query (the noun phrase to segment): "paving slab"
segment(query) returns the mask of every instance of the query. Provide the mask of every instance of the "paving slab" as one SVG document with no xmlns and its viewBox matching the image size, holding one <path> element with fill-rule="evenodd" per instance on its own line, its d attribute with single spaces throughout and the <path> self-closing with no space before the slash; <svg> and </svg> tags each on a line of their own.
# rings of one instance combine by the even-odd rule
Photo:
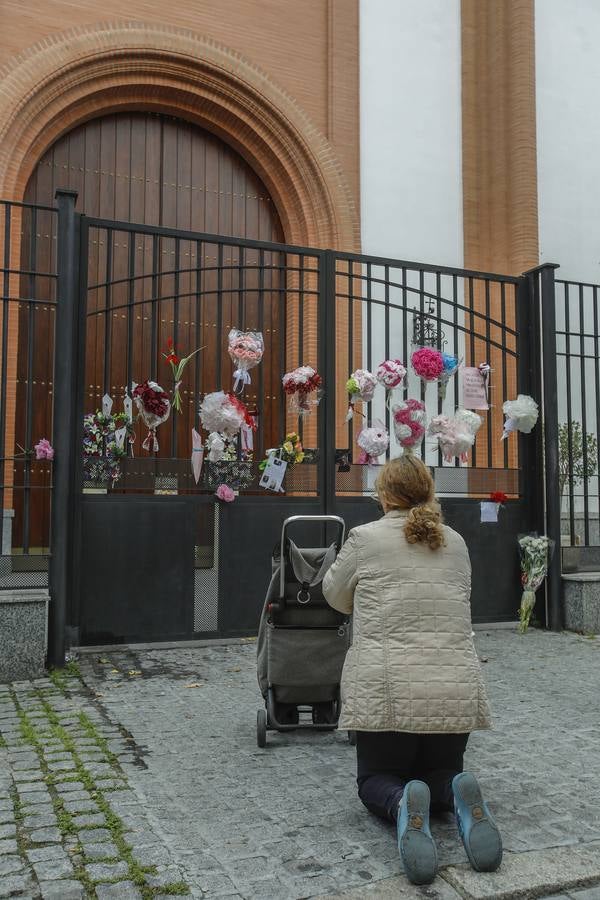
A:
<svg viewBox="0 0 600 900">
<path fill-rule="evenodd" d="M 499 900 L 556 893 L 572 888 L 585 887 L 587 883 L 600 882 L 600 843 L 556 848 L 519 854 L 505 853 L 500 869 L 494 873 L 474 872 L 469 866 L 447 867 L 443 874 L 445 879 L 468 900 L 485 900 L 490 897 Z"/>
</svg>

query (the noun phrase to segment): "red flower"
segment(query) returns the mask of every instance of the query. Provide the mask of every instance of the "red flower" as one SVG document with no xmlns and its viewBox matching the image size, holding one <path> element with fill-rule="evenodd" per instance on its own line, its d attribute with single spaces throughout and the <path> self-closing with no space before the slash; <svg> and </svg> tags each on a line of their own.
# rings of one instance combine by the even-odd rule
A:
<svg viewBox="0 0 600 900">
<path fill-rule="evenodd" d="M 167 356 L 165 358 L 167 363 L 169 363 L 176 366 L 178 365 L 180 361 L 176 354 L 172 352 Z"/>
<path fill-rule="evenodd" d="M 174 346 L 172 337 L 169 337 L 167 340 L 167 345 L 170 351 L 171 350 L 172 350 Z"/>
<path fill-rule="evenodd" d="M 250 415 L 248 410 L 244 403 L 239 400 L 234 394 L 228 392 L 227 396 L 233 405 L 243 416 L 245 424 L 250 427 L 253 431 L 257 431 L 257 425 L 255 419 Z"/>
<path fill-rule="evenodd" d="M 506 502 L 508 498 L 505 493 L 500 491 L 490 493 L 490 500 L 495 503 L 502 504 Z"/>
</svg>

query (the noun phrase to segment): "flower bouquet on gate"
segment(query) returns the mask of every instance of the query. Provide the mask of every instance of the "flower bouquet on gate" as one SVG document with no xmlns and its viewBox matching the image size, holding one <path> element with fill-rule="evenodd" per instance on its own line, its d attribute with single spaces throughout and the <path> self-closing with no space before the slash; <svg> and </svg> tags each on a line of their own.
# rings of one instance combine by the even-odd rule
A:
<svg viewBox="0 0 600 900">
<path fill-rule="evenodd" d="M 141 418 L 148 429 L 148 434 L 141 447 L 151 452 L 157 452 L 159 448 L 158 441 L 156 437 L 156 428 L 168 419 L 171 407 L 168 395 L 156 382 L 147 380 L 141 384 L 133 386 L 132 397 L 138 409 Z"/>
<path fill-rule="evenodd" d="M 355 403 L 359 401 L 367 403 L 372 401 L 378 382 L 377 376 L 365 369 L 356 369 L 350 376 L 346 383 L 346 390 L 349 395 L 349 401 L 346 421 L 351 421 L 354 415 L 355 409 Z"/>
<path fill-rule="evenodd" d="M 181 358 L 177 356 L 172 338 L 170 336 L 167 341 L 167 352 L 162 354 L 166 362 L 170 365 L 174 380 L 173 399 L 172 408 L 181 414 L 182 412 L 180 389 L 184 369 L 191 358 L 197 354 L 203 348 L 199 348 L 187 356 Z"/>
<path fill-rule="evenodd" d="M 84 415 L 83 444 L 83 473 L 85 481 L 101 484 L 108 482 L 113 486 L 121 477 L 121 460 L 127 456 L 127 450 L 124 439 L 126 435 L 133 432 L 133 428 L 129 429 L 123 427 L 122 423 L 123 413 L 116 416 L 105 414 L 99 410 L 94 413 Z"/>
<path fill-rule="evenodd" d="M 549 563 L 554 545 L 552 541 L 546 536 L 526 535 L 518 539 L 521 562 L 521 582 L 523 589 L 519 612 L 519 632 L 522 634 L 526 632 L 535 603 L 535 593 L 541 585 L 548 572 Z"/>
<path fill-rule="evenodd" d="M 314 406 L 318 405 L 320 399 L 322 386 L 322 379 L 314 367 L 304 365 L 284 374 L 282 381 L 284 392 L 290 397 L 290 410 L 300 416 L 305 416 L 309 414 Z"/>
<path fill-rule="evenodd" d="M 228 352 L 235 367 L 233 375 L 234 379 L 233 393 L 242 393 L 245 386 L 251 384 L 250 370 L 261 362 L 264 352 L 264 340 L 261 332 L 243 331 L 233 328 L 228 334 Z"/>
<path fill-rule="evenodd" d="M 392 406 L 393 426 L 396 440 L 406 453 L 410 453 L 423 441 L 426 431 L 427 418 L 425 405 L 422 401 L 411 398 L 407 398 Z"/>
<path fill-rule="evenodd" d="M 390 438 L 388 431 L 382 423 L 376 423 L 375 425 L 363 428 L 357 437 L 357 444 L 361 449 L 361 453 L 357 461 L 359 465 L 366 465 L 373 466 L 378 464 L 379 457 L 386 452 L 389 446 Z"/>
<path fill-rule="evenodd" d="M 445 399 L 447 385 L 450 379 L 458 370 L 461 360 L 456 356 L 449 354 L 430 346 L 415 346 L 411 356 L 411 363 L 414 373 L 424 382 L 438 382 L 440 399 Z"/>
</svg>

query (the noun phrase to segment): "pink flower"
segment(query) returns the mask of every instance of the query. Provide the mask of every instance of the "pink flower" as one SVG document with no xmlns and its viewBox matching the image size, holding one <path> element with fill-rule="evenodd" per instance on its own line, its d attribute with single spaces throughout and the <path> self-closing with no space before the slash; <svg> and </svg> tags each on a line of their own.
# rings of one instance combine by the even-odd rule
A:
<svg viewBox="0 0 600 900">
<path fill-rule="evenodd" d="M 42 438 L 34 447 L 37 461 L 44 459 L 51 460 L 54 458 L 54 449 L 46 438 Z"/>
<path fill-rule="evenodd" d="M 444 364 L 443 357 L 440 351 L 429 347 L 425 347 L 413 352 L 411 361 L 414 371 L 420 377 L 426 381 L 433 381 L 438 380 L 444 369 Z"/>
<path fill-rule="evenodd" d="M 226 502 L 230 502 L 234 501 L 235 497 L 235 493 L 228 485 L 224 484 L 220 484 L 217 488 L 215 492 L 216 497 L 220 500 Z"/>
</svg>

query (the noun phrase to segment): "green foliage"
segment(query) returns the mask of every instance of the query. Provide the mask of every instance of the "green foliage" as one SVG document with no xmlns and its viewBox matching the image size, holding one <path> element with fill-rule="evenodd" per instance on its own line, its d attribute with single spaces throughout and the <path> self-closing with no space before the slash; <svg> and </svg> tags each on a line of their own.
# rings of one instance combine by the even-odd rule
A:
<svg viewBox="0 0 600 900">
<path fill-rule="evenodd" d="M 596 474 L 598 465 L 598 442 L 596 436 L 590 433 L 584 433 L 581 424 L 577 420 L 570 423 L 563 423 L 559 425 L 559 488 L 561 501 L 564 495 L 565 489 L 571 479 L 573 487 L 585 479 L 589 479 Z"/>
</svg>

